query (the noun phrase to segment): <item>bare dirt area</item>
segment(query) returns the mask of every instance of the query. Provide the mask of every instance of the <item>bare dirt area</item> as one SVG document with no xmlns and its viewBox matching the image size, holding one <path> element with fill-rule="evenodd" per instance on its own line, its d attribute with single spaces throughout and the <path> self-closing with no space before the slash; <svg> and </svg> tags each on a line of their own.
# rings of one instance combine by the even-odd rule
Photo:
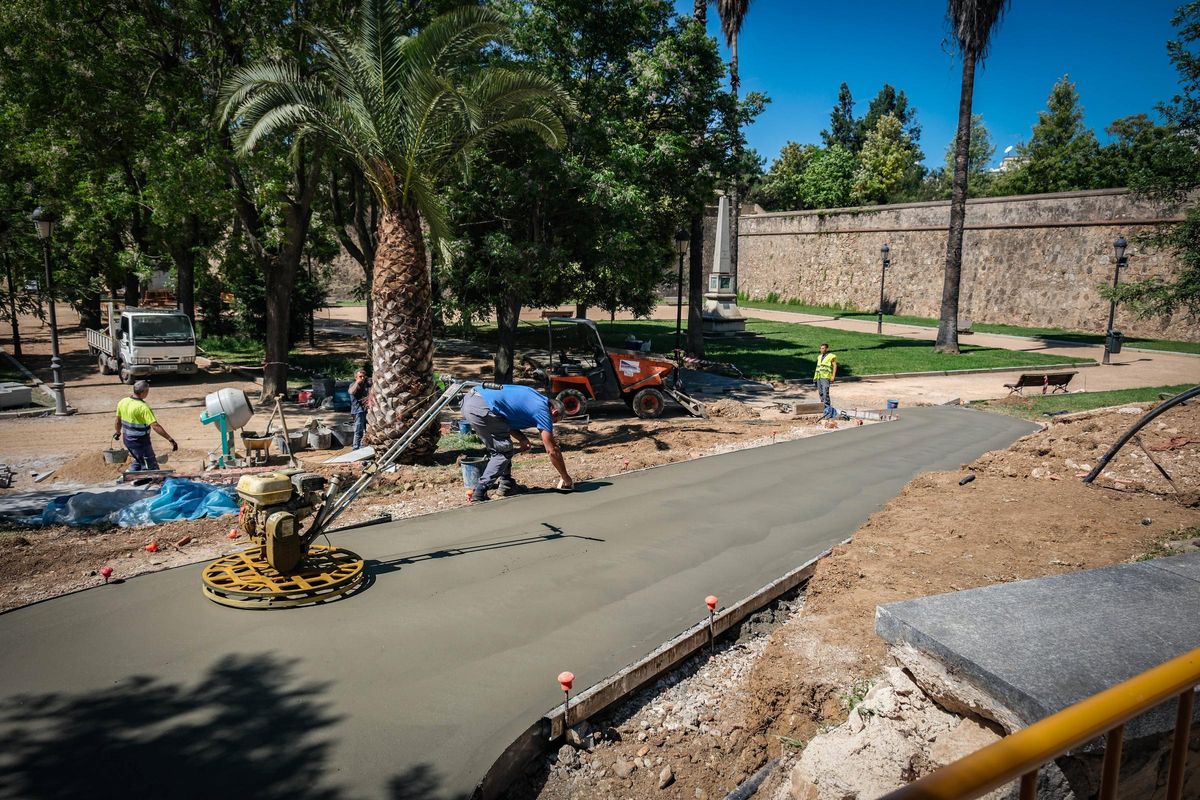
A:
<svg viewBox="0 0 1200 800">
<path fill-rule="evenodd" d="M 756 796 L 780 800 L 794 796 L 788 773 L 811 738 L 843 722 L 885 670 L 886 646 L 873 632 L 876 606 L 921 596 L 1104 566 L 1200 545 L 1200 512 L 1194 492 L 1200 479 L 1200 408 L 1194 404 L 1170 411 L 1143 431 L 1141 448 L 1131 442 L 1091 488 L 1077 478 L 1138 416 L 1111 408 L 1057 421 L 1006 450 L 988 453 L 961 470 L 922 474 L 818 566 L 801 604 L 783 611 L 788 619 L 763 639 L 727 645 L 712 658 L 699 657 L 604 718 L 590 721 L 604 733 L 589 749 L 561 751 L 547 758 L 510 797 L 549 800 L 597 798 L 722 798 L 769 762 L 775 762 Z M 920 774 L 962 754 L 924 741 L 916 743 L 928 756 L 911 765 Z M 1151 455 L 1173 478 L 1169 482 L 1149 461 Z M 959 485 L 966 474 L 975 474 L 974 481 Z"/>
</svg>

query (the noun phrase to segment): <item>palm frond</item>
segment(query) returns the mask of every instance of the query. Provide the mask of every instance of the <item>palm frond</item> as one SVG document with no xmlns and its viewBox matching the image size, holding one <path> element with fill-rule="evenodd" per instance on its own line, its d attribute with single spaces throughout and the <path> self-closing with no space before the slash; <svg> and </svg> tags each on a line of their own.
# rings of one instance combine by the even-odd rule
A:
<svg viewBox="0 0 1200 800">
<path fill-rule="evenodd" d="M 948 0 L 948 18 L 959 50 L 964 53 L 971 53 L 978 61 L 986 59 L 992 35 L 1010 4 L 1010 0 Z"/>
<path fill-rule="evenodd" d="M 739 36 L 751 0 L 714 0 L 721 23 L 722 29 L 726 39 L 727 46 L 732 46 L 733 40 Z"/>
</svg>

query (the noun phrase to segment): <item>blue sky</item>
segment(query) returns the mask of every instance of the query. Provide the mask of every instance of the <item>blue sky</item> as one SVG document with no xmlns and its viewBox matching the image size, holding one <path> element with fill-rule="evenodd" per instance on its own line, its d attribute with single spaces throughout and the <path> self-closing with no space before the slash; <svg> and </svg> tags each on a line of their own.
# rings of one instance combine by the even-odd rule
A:
<svg viewBox="0 0 1200 800">
<path fill-rule="evenodd" d="M 946 0 L 848 0 L 810 3 L 797 0 L 752 0 L 739 43 L 742 89 L 766 92 L 773 101 L 747 134 L 750 143 L 770 163 L 787 140 L 818 143 L 842 81 L 849 83 L 859 116 L 884 82 L 904 90 L 917 110 L 922 129 L 921 143 L 929 167 L 940 166 L 956 128 L 961 66 L 951 55 L 945 23 Z M 1177 90 L 1177 75 L 1167 59 L 1165 42 L 1175 34 L 1170 21 L 1182 0 L 1015 0 L 994 37 L 990 56 L 975 78 L 974 112 L 981 113 L 997 147 L 997 161 L 1005 147 L 1027 139 L 1054 82 L 1065 73 L 1076 83 L 1087 122 L 1104 142 L 1103 128 L 1115 119 L 1140 112 L 1152 113 L 1156 103 L 1170 98 Z M 709 30 L 725 47 L 714 6 L 709 8 Z M 676 0 L 678 12 L 691 14 L 693 0 Z"/>
</svg>

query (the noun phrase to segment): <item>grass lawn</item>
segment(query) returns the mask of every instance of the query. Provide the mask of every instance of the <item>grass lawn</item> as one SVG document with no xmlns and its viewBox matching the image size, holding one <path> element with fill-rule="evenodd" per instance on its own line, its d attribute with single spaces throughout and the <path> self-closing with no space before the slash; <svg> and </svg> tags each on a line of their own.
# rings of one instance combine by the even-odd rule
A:
<svg viewBox="0 0 1200 800">
<path fill-rule="evenodd" d="M 248 336 L 212 336 L 200 339 L 198 345 L 208 357 L 221 360 L 231 364 L 253 367 L 261 367 L 266 355 L 263 342 Z M 360 361 L 343 355 L 324 355 L 292 351 L 288 358 L 289 365 L 311 373 L 317 373 L 337 379 L 352 379 Z M 289 379 L 289 385 L 308 386 L 308 381 L 296 375 L 294 380 Z"/>
<path fill-rule="evenodd" d="M 1172 396 L 1191 388 L 1190 384 L 1176 385 L 1093 392 L 1085 392 L 996 400 L 974 401 L 970 406 L 1033 419 L 1059 413 L 1071 413 L 1106 407 L 1135 403 L 1158 401 L 1160 393 Z"/>
<path fill-rule="evenodd" d="M 44 392 L 33 386 L 29 380 L 16 367 L 11 360 L 11 356 L 4 354 L 0 359 L 0 382 L 10 382 L 32 387 L 31 406 L 54 407 L 54 401 L 46 396 Z"/>
<path fill-rule="evenodd" d="M 1084 344 L 1103 344 L 1105 337 L 1101 334 L 1080 332 L 1054 328 L 1039 328 L 987 323 L 973 323 L 972 330 L 982 333 L 993 333 L 1056 340 Z M 874 320 L 878 317 L 874 312 L 786 302 L 750 300 L 740 297 L 739 304 L 746 307 L 853 319 Z M 1174 340 L 1161 340 L 1126 337 L 1125 345 L 1147 349 L 1200 354 L 1200 342 L 1190 342 Z M 937 328 L 938 319 L 907 315 L 884 314 L 884 322 Z"/>
<path fill-rule="evenodd" d="M 839 360 L 838 377 L 1003 367 L 1033 367 L 1041 365 L 1082 362 L 1086 360 L 1018 351 L 964 345 L 961 355 L 938 354 L 933 352 L 931 343 L 902 338 L 824 328 L 800 324 L 750 320 L 746 328 L 760 334 L 760 338 L 706 342 L 706 355 L 711 360 L 731 362 L 749 376 L 762 380 L 811 379 L 819 344 L 826 341 Z M 674 323 L 667 321 L 598 321 L 598 328 L 607 346 L 622 347 L 627 336 L 651 340 L 653 352 L 670 352 L 674 343 Z M 518 346 L 546 348 L 545 326 L 524 326 L 519 327 Z M 469 337 L 487 343 L 495 343 L 495 328 L 491 325 L 476 327 Z"/>
</svg>

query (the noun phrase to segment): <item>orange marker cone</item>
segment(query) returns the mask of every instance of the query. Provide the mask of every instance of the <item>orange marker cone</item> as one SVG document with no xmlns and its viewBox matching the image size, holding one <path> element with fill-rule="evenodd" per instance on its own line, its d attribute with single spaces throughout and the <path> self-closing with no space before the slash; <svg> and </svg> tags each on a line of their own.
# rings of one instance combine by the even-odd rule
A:
<svg viewBox="0 0 1200 800">
<path fill-rule="evenodd" d="M 713 650 L 715 641 L 714 620 L 715 609 L 719 601 L 718 597 L 714 595 L 710 595 L 705 598 L 705 603 L 709 611 L 710 652 L 711 654 Z"/>
<path fill-rule="evenodd" d="M 557 678 L 558 682 L 563 690 L 565 695 L 564 708 L 564 734 L 569 727 L 569 707 L 570 693 L 575 676 L 569 671 L 562 671 Z"/>
</svg>

